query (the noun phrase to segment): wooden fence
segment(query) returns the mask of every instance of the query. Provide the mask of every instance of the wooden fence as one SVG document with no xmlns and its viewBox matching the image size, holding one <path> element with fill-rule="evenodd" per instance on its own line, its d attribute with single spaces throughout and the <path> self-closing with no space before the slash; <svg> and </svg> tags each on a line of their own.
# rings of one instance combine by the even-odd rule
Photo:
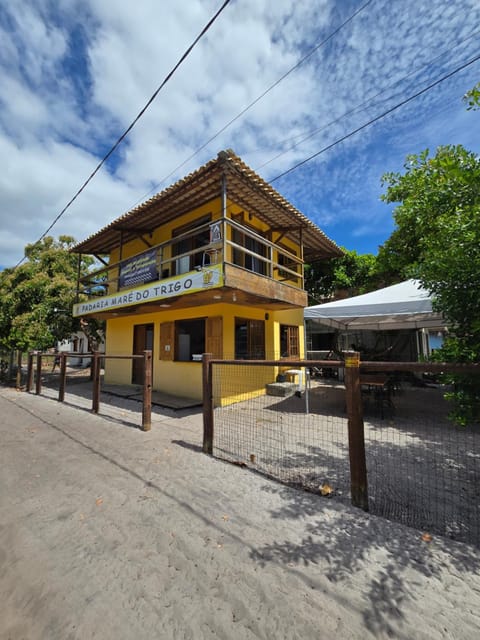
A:
<svg viewBox="0 0 480 640">
<path fill-rule="evenodd" d="M 151 428 L 152 391 L 152 350 L 145 350 L 141 355 L 111 355 L 98 352 L 89 353 L 61 352 L 32 352 L 28 355 L 26 391 L 31 392 L 35 379 L 35 395 L 41 394 L 42 382 L 42 362 L 46 359 L 59 359 L 59 381 L 58 402 L 64 402 L 67 377 L 67 362 L 69 358 L 92 358 L 92 412 L 98 413 L 100 408 L 101 370 L 102 361 L 109 359 L 143 360 L 143 375 L 142 430 L 148 432 Z"/>
<path fill-rule="evenodd" d="M 226 367 L 230 365 L 238 367 L 273 367 L 281 369 L 286 367 L 301 370 L 309 370 L 313 368 L 344 369 L 345 397 L 345 406 L 348 423 L 348 450 L 349 456 L 351 501 L 353 505 L 368 512 L 369 506 L 366 455 L 365 450 L 365 428 L 363 414 L 362 386 L 376 384 L 372 379 L 372 374 L 408 372 L 415 374 L 426 373 L 440 374 L 445 373 L 468 374 L 480 374 L 480 364 L 442 363 L 424 362 L 420 363 L 404 362 L 361 362 L 359 352 L 344 352 L 344 361 L 326 360 L 223 360 L 215 359 L 209 354 L 203 355 L 203 452 L 212 456 L 214 448 L 215 429 L 214 418 L 215 414 L 213 380 L 213 367 L 218 366 Z"/>
</svg>

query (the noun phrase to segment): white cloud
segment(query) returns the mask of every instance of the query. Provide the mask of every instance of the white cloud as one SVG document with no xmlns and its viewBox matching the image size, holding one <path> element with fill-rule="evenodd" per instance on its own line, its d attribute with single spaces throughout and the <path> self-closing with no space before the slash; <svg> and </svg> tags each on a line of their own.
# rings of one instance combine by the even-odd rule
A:
<svg viewBox="0 0 480 640">
<path fill-rule="evenodd" d="M 6 160 L 0 179 L 1 250 L 0 265 L 12 265 L 21 257 L 24 245 L 38 238 L 150 96 L 220 5 L 217 0 L 190 0 L 187 6 L 174 0 L 123 3 L 116 0 L 62 0 L 54 9 L 48 0 L 27 0 L 0 7 L 0 84 L 0 156 Z M 431 0 L 427 6 L 414 0 L 397 3 L 375 0 L 305 63 L 168 180 L 168 184 L 215 155 L 220 148 L 231 147 L 269 179 L 342 136 L 472 54 L 475 38 L 457 46 L 480 22 L 478 0 Z M 245 0 L 231 3 L 166 86 L 107 166 L 101 171 L 51 233 L 71 233 L 81 240 L 126 210 L 287 71 L 361 6 L 361 2 Z M 342 233 L 353 237 L 368 229 L 365 210 L 377 229 L 389 230 L 390 210 L 378 208 L 380 174 L 391 168 L 400 169 L 404 155 L 421 142 L 445 144 L 449 137 L 480 146 L 478 135 L 469 134 L 473 114 L 465 114 L 460 95 L 477 80 L 474 67 L 463 74 L 458 104 L 451 101 L 460 91 L 460 81 L 449 83 L 331 150 L 275 186 L 343 243 Z M 376 103 L 327 125 L 380 91 Z M 394 87 L 394 83 L 443 53 L 444 57 Z M 323 127 L 317 134 L 291 149 L 291 141 Z M 445 100 L 445 111 L 439 112 L 439 95 Z M 280 151 L 285 153 L 269 163 Z"/>
</svg>

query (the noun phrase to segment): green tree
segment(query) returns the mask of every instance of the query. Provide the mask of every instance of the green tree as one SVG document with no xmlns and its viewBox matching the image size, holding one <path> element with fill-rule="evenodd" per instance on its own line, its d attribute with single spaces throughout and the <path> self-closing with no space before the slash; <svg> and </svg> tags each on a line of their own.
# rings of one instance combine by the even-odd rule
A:
<svg viewBox="0 0 480 640">
<path fill-rule="evenodd" d="M 45 349 L 53 346 L 60 340 L 68 338 L 79 326 L 78 321 L 72 318 L 71 312 L 72 306 L 75 301 L 78 263 L 78 257 L 68 251 L 75 242 L 71 236 L 60 236 L 58 240 L 47 236 L 39 242 L 27 246 L 25 250 L 26 260 L 16 268 L 6 269 L 0 273 L 0 344 L 3 348 L 24 351 L 32 349 Z M 92 263 L 91 258 L 82 259 L 81 270 L 84 274 Z"/>
<path fill-rule="evenodd" d="M 467 110 L 475 110 L 480 108 L 480 83 L 477 83 L 474 87 L 465 94 L 463 99 L 467 106 Z"/>
<path fill-rule="evenodd" d="M 348 250 L 343 248 L 344 256 L 327 261 L 314 263 L 305 267 L 305 287 L 308 293 L 310 304 L 316 304 L 320 301 L 335 297 L 340 294 L 350 296 L 370 290 L 375 285 L 376 259 L 373 254 L 359 254 L 354 250 Z"/>
<path fill-rule="evenodd" d="M 438 357 L 448 361 L 472 362 L 480 360 L 480 158 L 460 146 L 439 147 L 434 157 L 430 157 L 428 151 L 407 157 L 404 173 L 389 173 L 382 178 L 387 190 L 383 198 L 386 202 L 401 202 L 394 212 L 395 228 L 391 236 L 379 251 L 379 268 L 390 274 L 396 271 L 406 277 L 417 277 L 425 288 L 433 295 L 435 308 L 443 313 L 451 331 Z M 480 393 L 478 380 L 456 380 L 458 390 L 452 395 L 456 401 L 456 418 L 462 422 L 478 419 L 480 415 Z"/>
</svg>

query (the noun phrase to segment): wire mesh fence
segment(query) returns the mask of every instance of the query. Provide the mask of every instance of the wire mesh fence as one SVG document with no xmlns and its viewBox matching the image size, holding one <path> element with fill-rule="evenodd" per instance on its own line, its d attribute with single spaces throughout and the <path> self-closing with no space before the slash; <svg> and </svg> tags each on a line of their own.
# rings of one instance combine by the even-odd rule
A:
<svg viewBox="0 0 480 640">
<path fill-rule="evenodd" d="M 440 387 L 420 387 L 407 385 L 393 399 L 394 405 L 383 419 L 366 407 L 364 416 L 365 430 L 365 442 L 370 512 L 429 532 L 433 532 L 458 540 L 480 545 L 480 426 L 458 427 L 448 417 L 450 408 L 444 397 L 444 390 Z"/>
<path fill-rule="evenodd" d="M 299 378 L 275 382 L 277 375 L 274 368 L 216 363 L 212 370 L 212 384 L 214 392 L 214 455 L 248 467 L 288 484 L 319 492 L 335 491 L 336 498 L 349 500 L 350 491 L 347 419 L 344 410 L 344 388 L 334 379 L 322 384 L 304 379 L 300 388 Z M 226 397 L 230 402 L 223 406 Z M 303 386 L 308 386 L 307 393 Z"/>
<path fill-rule="evenodd" d="M 448 417 L 450 407 L 444 396 L 446 388 L 440 383 L 425 382 L 419 372 L 396 371 L 392 362 L 390 368 L 376 373 L 368 370 L 360 375 L 359 395 L 363 425 L 369 512 L 423 530 L 480 546 L 480 426 L 458 427 Z M 312 372 L 313 376 L 277 375 L 282 363 L 260 366 L 247 363 L 213 361 L 211 369 L 211 382 L 213 410 L 213 455 L 249 468 L 287 484 L 347 502 L 352 500 L 350 456 L 359 454 L 349 448 L 349 420 L 347 416 L 347 395 L 342 373 L 342 363 L 334 362 L 309 364 L 303 368 L 296 364 L 294 371 Z"/>
</svg>

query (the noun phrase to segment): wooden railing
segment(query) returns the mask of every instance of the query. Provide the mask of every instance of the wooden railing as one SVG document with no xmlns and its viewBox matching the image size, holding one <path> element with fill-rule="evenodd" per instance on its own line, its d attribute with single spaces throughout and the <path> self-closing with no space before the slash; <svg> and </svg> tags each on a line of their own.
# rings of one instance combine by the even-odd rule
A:
<svg viewBox="0 0 480 640">
<path fill-rule="evenodd" d="M 98 297 L 119 291 L 119 279 L 121 267 L 126 261 L 152 251 L 156 251 L 156 261 L 158 280 L 165 279 L 214 264 L 231 264 L 280 282 L 284 282 L 302 289 L 304 284 L 303 260 L 283 247 L 268 240 L 261 235 L 230 219 L 223 219 L 221 223 L 222 227 L 222 240 L 218 243 L 206 243 L 187 251 L 174 254 L 174 246 L 186 241 L 193 242 L 207 232 L 211 223 L 206 223 L 162 243 L 155 245 L 140 253 L 102 267 L 81 278 L 79 282 L 79 293 L 84 293 L 91 297 Z M 241 235 L 242 243 L 234 241 L 234 237 Z M 125 290 L 132 287 L 125 287 L 120 290 Z"/>
<path fill-rule="evenodd" d="M 59 361 L 59 383 L 58 402 L 64 402 L 67 377 L 67 359 L 72 358 L 92 358 L 92 364 L 92 412 L 99 413 L 100 402 L 101 360 L 116 359 L 143 360 L 143 386 L 142 419 L 142 431 L 149 431 L 151 427 L 151 414 L 152 402 L 151 398 L 152 388 L 152 370 L 153 366 L 151 350 L 145 350 L 143 354 L 121 355 L 109 355 L 95 351 L 91 353 L 63 352 L 46 352 L 36 351 L 28 353 L 27 376 L 25 391 L 30 393 L 35 378 L 35 394 L 40 396 L 42 388 L 42 360 L 47 359 L 54 359 L 54 368 L 57 361 Z"/>
</svg>

